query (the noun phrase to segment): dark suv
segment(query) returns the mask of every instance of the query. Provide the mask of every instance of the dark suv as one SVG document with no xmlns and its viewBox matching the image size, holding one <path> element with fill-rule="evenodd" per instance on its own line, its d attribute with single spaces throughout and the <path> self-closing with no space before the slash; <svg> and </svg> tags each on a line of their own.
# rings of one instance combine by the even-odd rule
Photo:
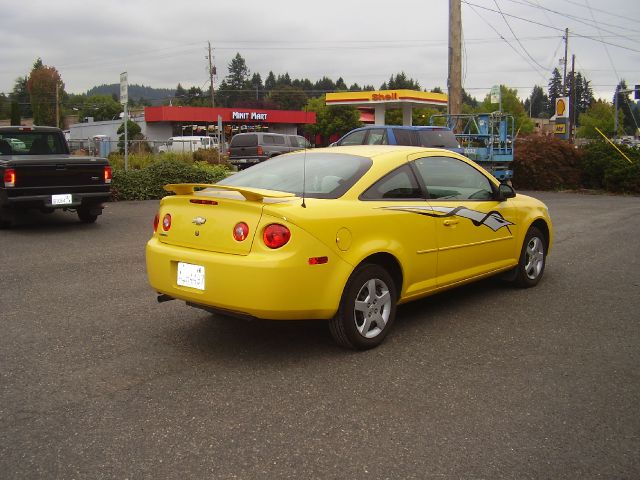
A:
<svg viewBox="0 0 640 480">
<path fill-rule="evenodd" d="M 232 139 L 229 148 L 229 162 L 241 168 L 245 168 L 283 153 L 286 153 L 311 147 L 311 145 L 304 137 L 297 135 L 286 135 L 282 134 L 257 132 L 255 133 L 244 133 L 236 134 Z"/>
<path fill-rule="evenodd" d="M 457 140 L 452 130 L 446 127 L 434 126 L 400 126 L 396 125 L 376 126 L 371 125 L 352 130 L 332 145 L 338 146 L 357 145 L 400 145 L 442 148 L 454 151 L 460 153 L 464 153 Z"/>
</svg>

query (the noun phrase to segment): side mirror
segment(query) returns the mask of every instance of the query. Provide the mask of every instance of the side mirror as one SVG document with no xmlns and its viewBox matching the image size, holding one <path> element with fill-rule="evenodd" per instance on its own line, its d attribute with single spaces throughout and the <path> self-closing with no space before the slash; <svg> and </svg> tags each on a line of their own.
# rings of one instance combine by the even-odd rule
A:
<svg viewBox="0 0 640 480">
<path fill-rule="evenodd" d="M 509 185 L 505 183 L 501 183 L 499 186 L 498 193 L 498 200 L 503 201 L 509 198 L 512 198 L 516 196 L 516 193 L 514 189 Z"/>
</svg>

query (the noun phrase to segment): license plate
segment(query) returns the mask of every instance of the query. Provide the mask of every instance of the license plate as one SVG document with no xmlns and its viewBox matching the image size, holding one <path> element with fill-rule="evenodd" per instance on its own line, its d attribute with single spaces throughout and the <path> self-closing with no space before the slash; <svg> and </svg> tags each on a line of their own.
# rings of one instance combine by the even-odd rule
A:
<svg viewBox="0 0 640 480">
<path fill-rule="evenodd" d="M 184 286 L 200 290 L 205 290 L 205 267 L 203 266 L 180 262 L 178 263 L 177 280 L 177 284 L 180 286 Z"/>
<path fill-rule="evenodd" d="M 57 195 L 52 195 L 51 200 L 51 204 L 54 205 L 63 205 L 72 204 L 73 200 L 72 199 L 72 194 L 61 194 Z"/>
</svg>

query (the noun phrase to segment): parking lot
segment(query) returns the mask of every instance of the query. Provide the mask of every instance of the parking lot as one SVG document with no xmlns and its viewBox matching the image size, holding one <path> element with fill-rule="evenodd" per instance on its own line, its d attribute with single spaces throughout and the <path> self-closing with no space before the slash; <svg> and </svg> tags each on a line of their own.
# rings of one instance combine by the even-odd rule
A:
<svg viewBox="0 0 640 480">
<path fill-rule="evenodd" d="M 0 230 L 0 475 L 4 478 L 293 478 L 345 479 L 512 478 L 639 478 L 640 470 L 640 197 L 536 192 L 550 208 L 557 238 L 539 287 L 519 291 L 492 279 L 400 307 L 394 330 L 380 348 L 358 353 L 336 347 L 324 322 L 250 322 L 217 317 L 175 301 L 159 305 L 145 278 L 144 246 L 151 233 L 157 202 L 112 202 L 95 225 L 80 224 L 72 213 L 36 214 L 11 230 Z"/>
</svg>

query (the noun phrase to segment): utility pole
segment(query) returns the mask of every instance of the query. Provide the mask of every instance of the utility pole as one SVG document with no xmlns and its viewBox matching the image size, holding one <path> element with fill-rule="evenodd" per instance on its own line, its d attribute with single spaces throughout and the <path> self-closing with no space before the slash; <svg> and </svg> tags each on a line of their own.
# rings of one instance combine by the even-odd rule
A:
<svg viewBox="0 0 640 480">
<path fill-rule="evenodd" d="M 461 62 L 461 0 L 449 0 L 449 39 L 448 72 L 448 114 L 460 114 L 462 110 Z"/>
<path fill-rule="evenodd" d="M 575 73 L 575 54 L 572 55 L 571 72 L 571 85 L 570 94 L 571 96 L 569 104 L 569 117 L 568 121 L 569 125 L 569 141 L 572 143 L 574 139 L 573 130 L 575 125 L 576 107 L 576 96 Z"/>
<path fill-rule="evenodd" d="M 568 45 L 568 39 L 569 31 L 567 27 L 565 30 L 565 37 L 564 35 L 565 45 L 564 57 L 563 61 L 564 63 L 563 78 L 563 96 L 566 96 L 567 92 L 567 67 Z"/>
<path fill-rule="evenodd" d="M 208 45 L 208 54 L 209 68 L 210 80 L 211 102 L 212 108 L 216 107 L 215 106 L 214 91 L 214 76 L 216 72 L 215 66 L 213 65 L 212 56 L 211 45 L 209 40 Z"/>
</svg>

